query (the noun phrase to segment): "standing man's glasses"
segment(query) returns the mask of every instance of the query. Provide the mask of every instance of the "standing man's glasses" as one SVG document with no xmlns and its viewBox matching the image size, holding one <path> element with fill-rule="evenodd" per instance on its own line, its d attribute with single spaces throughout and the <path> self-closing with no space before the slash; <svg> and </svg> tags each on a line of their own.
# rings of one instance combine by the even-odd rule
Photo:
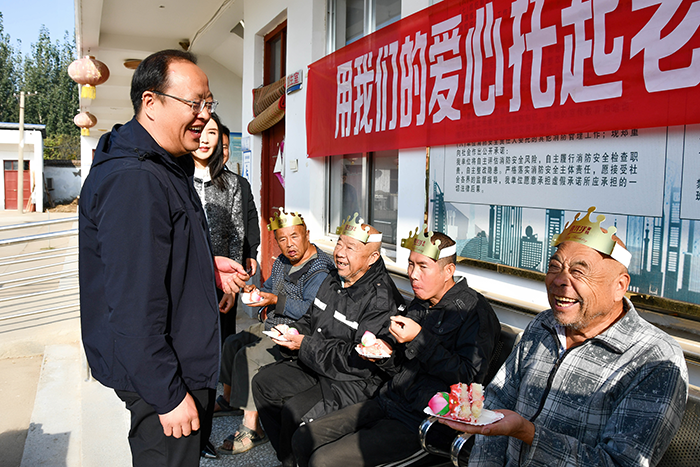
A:
<svg viewBox="0 0 700 467">
<path fill-rule="evenodd" d="M 190 106 L 192 110 L 195 114 L 199 114 L 206 108 L 209 114 L 212 114 L 216 109 L 218 105 L 218 101 L 207 101 L 203 100 L 199 101 L 193 101 L 171 95 L 156 91 L 152 91 L 153 93 L 161 96 L 168 97 L 175 99 Z"/>
</svg>

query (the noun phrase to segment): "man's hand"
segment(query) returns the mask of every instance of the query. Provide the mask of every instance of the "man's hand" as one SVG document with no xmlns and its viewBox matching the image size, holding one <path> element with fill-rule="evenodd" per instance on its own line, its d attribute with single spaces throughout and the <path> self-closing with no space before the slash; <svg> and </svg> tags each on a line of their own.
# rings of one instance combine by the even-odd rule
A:
<svg viewBox="0 0 700 467">
<path fill-rule="evenodd" d="M 226 293 L 233 294 L 238 293 L 250 276 L 245 271 L 243 267 L 238 263 L 228 258 L 220 256 L 215 256 L 214 258 L 216 285 Z"/>
<path fill-rule="evenodd" d="M 189 436 L 191 432 L 199 430 L 200 424 L 198 412 L 193 398 L 188 392 L 182 402 L 173 410 L 165 414 L 158 416 L 163 427 L 164 434 L 167 436 L 172 436 L 176 438 L 183 436 Z"/>
<path fill-rule="evenodd" d="M 231 294 L 224 294 L 219 304 L 219 309 L 220 313 L 226 314 L 230 311 L 233 306 L 235 302 L 235 297 Z"/>
<path fill-rule="evenodd" d="M 391 355 L 393 351 L 392 347 L 382 339 L 377 338 L 373 347 L 375 347 L 379 350 L 387 354 Z M 368 357 L 363 355 L 360 355 L 361 358 L 372 362 L 376 362 L 384 359 Z"/>
<path fill-rule="evenodd" d="M 259 294 L 263 299 L 260 301 L 248 304 L 248 306 L 255 307 L 262 307 L 277 304 L 277 296 L 271 293 L 264 292 L 258 291 Z"/>
<path fill-rule="evenodd" d="M 245 261 L 246 270 L 249 275 L 251 277 L 255 275 L 257 270 L 257 262 L 255 259 L 251 258 L 247 258 Z"/>
<path fill-rule="evenodd" d="M 390 333 L 396 338 L 399 343 L 411 342 L 418 334 L 422 328 L 421 326 L 411 319 L 404 316 L 397 315 L 397 316 L 390 316 L 391 323 L 389 329 Z"/>
<path fill-rule="evenodd" d="M 500 435 L 513 437 L 521 440 L 529 445 L 531 445 L 534 438 L 535 430 L 534 424 L 515 412 L 508 410 L 497 410 L 505 415 L 503 419 L 491 424 L 479 426 L 470 425 L 444 419 L 439 419 L 440 423 L 445 424 L 456 430 L 474 434 L 481 434 L 487 436 L 498 436 Z"/>
<path fill-rule="evenodd" d="M 299 349 L 304 338 L 304 335 L 300 334 L 294 335 L 288 334 L 284 334 L 285 341 L 278 340 L 273 338 L 274 342 L 279 345 L 287 348 L 291 350 L 297 350 Z"/>
</svg>

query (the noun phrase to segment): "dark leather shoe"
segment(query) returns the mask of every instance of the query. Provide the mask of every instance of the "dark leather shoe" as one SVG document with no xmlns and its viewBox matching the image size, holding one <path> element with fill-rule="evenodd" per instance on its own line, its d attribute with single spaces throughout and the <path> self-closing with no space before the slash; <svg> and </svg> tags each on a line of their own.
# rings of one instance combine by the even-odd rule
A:
<svg viewBox="0 0 700 467">
<path fill-rule="evenodd" d="M 199 457 L 203 458 L 214 459 L 218 459 L 218 454 L 214 446 L 211 442 L 208 441 L 204 448 L 202 450 Z"/>
</svg>

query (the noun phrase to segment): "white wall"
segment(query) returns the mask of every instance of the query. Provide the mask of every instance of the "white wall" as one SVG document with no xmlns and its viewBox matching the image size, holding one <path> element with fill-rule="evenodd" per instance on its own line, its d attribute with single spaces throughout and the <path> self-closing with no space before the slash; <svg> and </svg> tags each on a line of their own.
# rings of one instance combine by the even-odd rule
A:
<svg viewBox="0 0 700 467">
<path fill-rule="evenodd" d="M 243 128 L 241 118 L 242 78 L 230 71 L 208 56 L 200 55 L 198 58 L 198 64 L 207 75 L 209 79 L 209 87 L 215 99 L 220 102 L 216 112 L 220 116 L 223 123 L 228 126 L 232 132 L 241 132 Z"/>
<path fill-rule="evenodd" d="M 93 151 L 97 146 L 99 139 L 97 136 L 81 136 L 81 186 L 85 181 L 90 171 L 91 166 L 93 158 Z"/>
<path fill-rule="evenodd" d="M 53 202 L 58 203 L 70 202 L 79 195 L 81 187 L 81 167 L 63 167 L 45 166 L 44 173 L 48 184 L 48 178 L 52 179 L 53 190 L 49 192 Z"/>
</svg>

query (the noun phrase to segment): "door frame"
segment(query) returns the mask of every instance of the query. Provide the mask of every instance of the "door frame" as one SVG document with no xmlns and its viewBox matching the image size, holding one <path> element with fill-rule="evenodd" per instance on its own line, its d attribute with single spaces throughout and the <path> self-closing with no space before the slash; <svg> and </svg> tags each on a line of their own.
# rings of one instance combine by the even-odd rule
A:
<svg viewBox="0 0 700 467">
<path fill-rule="evenodd" d="M 274 233 L 267 230 L 267 223 L 275 208 L 284 207 L 285 203 L 285 190 L 273 173 L 280 142 L 285 140 L 285 117 L 271 128 L 262 132 L 261 169 L 261 270 L 264 279 L 269 277 L 274 260 L 281 252 L 274 238 Z M 264 36 L 263 54 L 264 70 L 263 85 L 271 84 L 286 75 L 286 57 L 287 21 L 285 20 Z M 280 77 L 272 75 L 274 70 L 272 62 L 273 55 L 272 46 L 279 37 L 281 41 L 281 50 L 279 68 Z"/>
</svg>

